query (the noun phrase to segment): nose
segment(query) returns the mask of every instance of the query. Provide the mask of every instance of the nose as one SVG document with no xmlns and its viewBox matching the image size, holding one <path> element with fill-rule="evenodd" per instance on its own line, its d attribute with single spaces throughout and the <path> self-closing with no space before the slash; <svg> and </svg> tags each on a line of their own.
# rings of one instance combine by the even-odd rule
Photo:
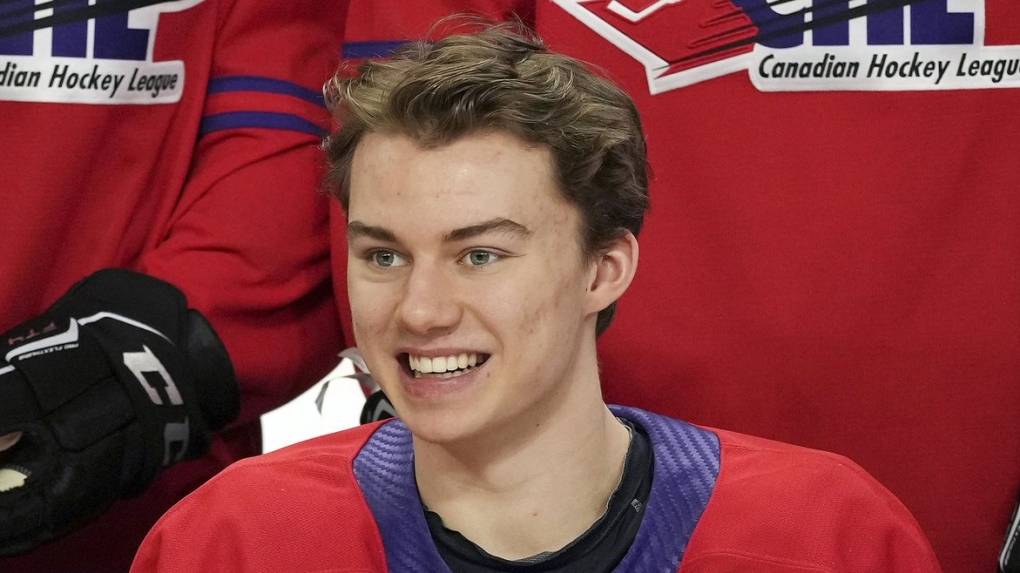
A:
<svg viewBox="0 0 1020 573">
<path fill-rule="evenodd" d="M 455 282 L 450 270 L 442 268 L 441 264 L 429 261 L 416 261 L 412 266 L 408 276 L 404 295 L 399 308 L 399 318 L 406 329 L 415 334 L 423 336 L 436 336 L 452 332 L 462 317 L 462 308 L 459 302 Z"/>
</svg>

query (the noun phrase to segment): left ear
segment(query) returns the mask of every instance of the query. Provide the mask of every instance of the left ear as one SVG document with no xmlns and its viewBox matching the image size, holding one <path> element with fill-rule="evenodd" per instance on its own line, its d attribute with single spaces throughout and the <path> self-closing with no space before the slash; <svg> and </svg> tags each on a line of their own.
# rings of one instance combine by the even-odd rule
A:
<svg viewBox="0 0 1020 573">
<path fill-rule="evenodd" d="M 617 300 L 627 289 L 631 283 L 636 272 L 639 254 L 638 239 L 628 230 L 625 235 L 616 240 L 606 249 L 597 255 L 590 263 L 589 281 L 587 285 L 587 312 L 596 313 L 604 309 Z"/>
</svg>

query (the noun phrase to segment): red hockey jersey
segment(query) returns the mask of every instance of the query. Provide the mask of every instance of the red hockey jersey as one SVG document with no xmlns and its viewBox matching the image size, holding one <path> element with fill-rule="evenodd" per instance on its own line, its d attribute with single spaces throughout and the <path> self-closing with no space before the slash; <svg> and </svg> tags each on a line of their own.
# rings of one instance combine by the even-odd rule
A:
<svg viewBox="0 0 1020 573">
<path fill-rule="evenodd" d="M 859 467 L 843 457 L 728 432 L 711 431 L 640 410 L 615 407 L 614 413 L 642 427 L 648 433 L 654 457 L 652 487 L 640 529 L 615 572 L 742 573 L 860 572 L 937 573 L 940 569 L 920 528 L 900 502 Z M 394 421 L 333 434 L 233 465 L 168 512 L 145 540 L 133 565 L 132 573 L 246 572 L 383 572 L 448 573 L 428 530 L 416 485 L 411 434 L 402 422 Z"/>
<path fill-rule="evenodd" d="M 31 0 L 12 0 L 0 8 L 0 172 L 0 223 L 4 243 L 0 251 L 0 332 L 43 311 L 76 281 L 102 267 L 130 268 L 162 278 L 180 287 L 217 329 L 233 359 L 244 394 L 242 421 L 222 435 L 209 458 L 172 467 L 143 498 L 121 503 L 95 525 L 23 557 L 0 560 L 3 572 L 124 571 L 144 534 L 166 508 L 232 460 L 258 452 L 257 415 L 292 396 L 329 370 L 341 345 L 329 279 L 327 200 L 317 192 L 323 159 L 318 146 L 330 122 L 321 98 L 321 85 L 336 69 L 347 7 L 345 1 L 200 0 L 36 3 Z"/>
<path fill-rule="evenodd" d="M 354 0 L 346 47 L 351 56 L 381 55 L 407 38 L 421 37 L 438 17 L 470 7 L 501 18 L 515 8 L 553 48 L 592 63 L 633 94 L 645 123 L 653 173 L 651 210 L 640 238 L 642 259 L 635 281 L 619 303 L 616 320 L 599 342 L 606 399 L 709 425 L 844 454 L 857 462 L 904 501 L 928 535 L 947 573 L 992 572 L 1020 486 L 1020 198 L 1020 3 L 1010 0 L 839 1 L 693 0 L 437 0 L 412 3 Z"/>
</svg>

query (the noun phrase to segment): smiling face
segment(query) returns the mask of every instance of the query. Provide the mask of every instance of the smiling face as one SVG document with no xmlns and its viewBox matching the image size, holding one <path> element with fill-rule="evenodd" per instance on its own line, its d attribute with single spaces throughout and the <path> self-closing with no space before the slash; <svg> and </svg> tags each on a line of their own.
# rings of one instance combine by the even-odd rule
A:
<svg viewBox="0 0 1020 573">
<path fill-rule="evenodd" d="M 580 213 L 558 193 L 550 152 L 498 131 L 470 134 L 440 147 L 423 149 L 404 135 L 369 133 L 359 145 L 353 160 L 348 221 L 348 287 L 356 339 L 375 378 L 417 438 L 440 444 L 484 435 L 513 436 L 541 424 L 544 420 L 579 410 L 582 402 L 601 402 L 595 355 L 595 315 L 619 295 L 592 286 L 598 279 L 600 262 L 583 257 L 578 234 Z"/>
</svg>

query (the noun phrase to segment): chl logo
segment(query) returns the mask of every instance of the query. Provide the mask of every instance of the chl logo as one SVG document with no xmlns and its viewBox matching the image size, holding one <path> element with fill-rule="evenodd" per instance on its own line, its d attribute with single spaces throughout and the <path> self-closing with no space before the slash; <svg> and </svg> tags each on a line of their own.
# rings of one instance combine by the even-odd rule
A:
<svg viewBox="0 0 1020 573">
<path fill-rule="evenodd" d="M 746 70 L 754 86 L 764 91 L 841 90 L 923 90 L 1020 87 L 1020 45 L 985 45 L 985 0 L 553 0 L 559 6 L 644 65 L 651 93 L 656 94 Z"/>
<path fill-rule="evenodd" d="M 178 102 L 184 86 L 184 63 L 180 61 L 152 62 L 160 14 L 186 10 L 202 2 L 197 0 L 5 0 L 0 7 L 0 100 L 110 104 L 115 103 L 153 104 Z"/>
</svg>

